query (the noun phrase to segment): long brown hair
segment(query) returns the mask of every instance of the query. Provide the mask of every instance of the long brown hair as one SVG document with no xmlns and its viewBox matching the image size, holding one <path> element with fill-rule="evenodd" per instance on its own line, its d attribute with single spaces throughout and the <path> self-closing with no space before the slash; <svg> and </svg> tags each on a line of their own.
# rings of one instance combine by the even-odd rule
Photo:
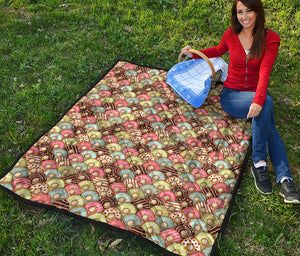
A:
<svg viewBox="0 0 300 256">
<path fill-rule="evenodd" d="M 264 9 L 261 0 L 235 0 L 232 6 L 231 25 L 233 30 L 237 35 L 241 32 L 243 27 L 240 23 L 237 18 L 237 4 L 239 1 L 243 3 L 248 8 L 256 13 L 256 20 L 255 25 L 253 29 L 252 35 L 253 37 L 253 41 L 248 58 L 251 59 L 257 57 L 261 57 L 262 55 L 263 46 L 266 47 L 265 38 L 266 29 L 265 28 L 265 18 Z"/>
</svg>

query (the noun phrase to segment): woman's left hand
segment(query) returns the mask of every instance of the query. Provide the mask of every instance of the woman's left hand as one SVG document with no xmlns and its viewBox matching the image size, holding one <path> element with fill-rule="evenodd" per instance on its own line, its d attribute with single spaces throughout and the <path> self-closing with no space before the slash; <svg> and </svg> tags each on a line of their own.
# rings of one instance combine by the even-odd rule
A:
<svg viewBox="0 0 300 256">
<path fill-rule="evenodd" d="M 259 115 L 262 109 L 262 105 L 261 107 L 260 105 L 256 103 L 252 103 L 250 106 L 249 111 L 247 115 L 247 119 L 250 118 L 255 117 Z"/>
<path fill-rule="evenodd" d="M 193 54 L 188 51 L 191 49 L 191 46 L 187 45 L 186 47 L 182 48 L 181 53 L 182 54 L 184 54 L 190 58 L 192 58 Z"/>
</svg>

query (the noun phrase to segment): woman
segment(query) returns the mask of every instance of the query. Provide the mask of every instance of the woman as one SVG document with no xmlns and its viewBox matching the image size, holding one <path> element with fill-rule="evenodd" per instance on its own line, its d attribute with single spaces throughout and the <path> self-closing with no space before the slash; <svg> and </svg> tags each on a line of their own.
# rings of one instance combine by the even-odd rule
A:
<svg viewBox="0 0 300 256">
<path fill-rule="evenodd" d="M 283 142 L 275 127 L 273 111 L 273 102 L 267 90 L 270 73 L 278 52 L 280 41 L 279 35 L 270 30 L 265 29 L 265 20 L 264 11 L 261 0 L 235 0 L 232 7 L 231 26 L 224 34 L 218 46 L 202 50 L 203 53 L 210 58 L 222 56 L 229 50 L 230 56 L 228 77 L 224 83 L 224 87 L 221 94 L 220 99 L 223 109 L 229 114 L 237 118 L 252 118 L 253 165 L 251 169 L 257 189 L 266 194 L 270 194 L 273 190 L 269 177 L 267 167 L 267 152 L 268 152 L 276 174 L 276 182 L 280 184 L 280 193 L 284 198 L 284 202 L 300 204 L 300 196 L 294 186 L 292 177 L 290 171 L 286 151 Z M 191 58 L 200 58 L 198 55 L 192 54 L 188 51 L 191 47 L 187 46 L 182 49 L 182 53 Z"/>
</svg>

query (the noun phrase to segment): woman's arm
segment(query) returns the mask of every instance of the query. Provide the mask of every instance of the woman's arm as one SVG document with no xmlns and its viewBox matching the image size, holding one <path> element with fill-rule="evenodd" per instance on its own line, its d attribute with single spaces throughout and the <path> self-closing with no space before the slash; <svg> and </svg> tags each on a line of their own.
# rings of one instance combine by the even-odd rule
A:
<svg viewBox="0 0 300 256">
<path fill-rule="evenodd" d="M 278 49 L 280 44 L 280 39 L 279 35 L 272 31 L 269 31 L 270 35 L 266 40 L 267 48 L 265 53 L 260 67 L 259 76 L 259 80 L 257 85 L 256 92 L 254 97 L 253 102 L 250 107 L 248 113 L 247 118 L 254 117 L 259 115 L 261 111 L 266 98 L 268 84 L 271 71 L 276 58 L 278 53 Z"/>
<path fill-rule="evenodd" d="M 267 49 L 264 55 L 260 68 L 259 74 L 259 78 L 256 91 L 255 96 L 253 100 L 253 103 L 260 104 L 258 105 L 263 106 L 266 97 L 270 74 L 274 63 L 278 53 L 279 43 L 280 45 L 279 36 L 277 40 L 269 44 L 267 44 Z"/>
</svg>

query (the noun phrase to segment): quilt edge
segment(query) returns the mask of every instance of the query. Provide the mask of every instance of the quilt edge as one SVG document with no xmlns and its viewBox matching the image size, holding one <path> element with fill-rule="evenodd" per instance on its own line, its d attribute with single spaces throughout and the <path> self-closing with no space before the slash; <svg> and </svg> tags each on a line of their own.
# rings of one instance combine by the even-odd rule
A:
<svg viewBox="0 0 300 256">
<path fill-rule="evenodd" d="M 215 256 L 218 248 L 219 248 L 219 242 L 222 236 L 226 234 L 226 228 L 229 222 L 232 210 L 236 202 L 235 201 L 237 194 L 238 191 L 246 169 L 252 149 L 252 139 L 251 139 L 248 147 L 247 152 L 243 161 L 242 167 L 241 170 L 237 183 L 233 192 L 232 198 L 231 198 L 229 206 L 227 210 L 219 233 L 212 248 L 212 250 L 210 256 Z"/>
</svg>

